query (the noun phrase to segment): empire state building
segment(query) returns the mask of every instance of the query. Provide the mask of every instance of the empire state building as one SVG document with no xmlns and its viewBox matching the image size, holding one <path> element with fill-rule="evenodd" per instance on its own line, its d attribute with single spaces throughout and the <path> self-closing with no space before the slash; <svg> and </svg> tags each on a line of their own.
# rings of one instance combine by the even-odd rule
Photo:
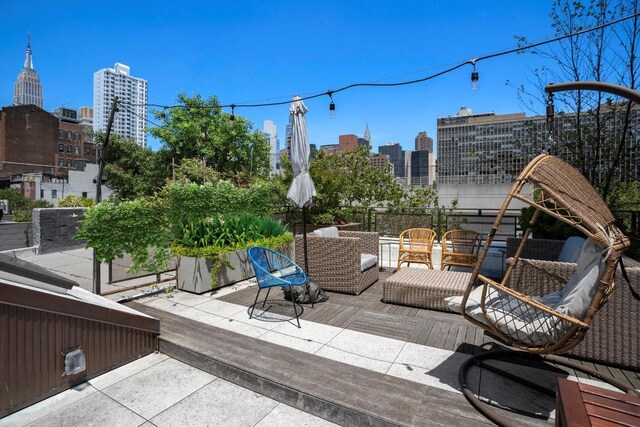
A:
<svg viewBox="0 0 640 427">
<path fill-rule="evenodd" d="M 22 70 L 19 74 L 15 86 L 14 92 L 13 105 L 24 105 L 33 104 L 43 109 L 43 103 L 42 86 L 38 75 L 35 70 L 34 71 L 30 41 L 30 35 L 28 35 L 27 45 L 24 64 Z"/>
</svg>

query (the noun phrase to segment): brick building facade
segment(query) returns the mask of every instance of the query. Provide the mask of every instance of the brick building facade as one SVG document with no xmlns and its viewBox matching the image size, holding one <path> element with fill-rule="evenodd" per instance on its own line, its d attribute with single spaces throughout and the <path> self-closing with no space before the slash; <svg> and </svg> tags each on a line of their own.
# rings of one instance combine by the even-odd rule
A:
<svg viewBox="0 0 640 427">
<path fill-rule="evenodd" d="M 3 107 L 0 111 L 0 178 L 7 178 L 13 175 L 28 173 L 41 173 L 61 177 L 67 177 L 69 169 L 83 168 L 85 162 L 95 162 L 96 149 L 94 144 L 89 144 L 85 147 L 83 127 L 81 123 L 62 120 L 46 111 L 34 105 L 23 105 L 21 106 Z"/>
</svg>

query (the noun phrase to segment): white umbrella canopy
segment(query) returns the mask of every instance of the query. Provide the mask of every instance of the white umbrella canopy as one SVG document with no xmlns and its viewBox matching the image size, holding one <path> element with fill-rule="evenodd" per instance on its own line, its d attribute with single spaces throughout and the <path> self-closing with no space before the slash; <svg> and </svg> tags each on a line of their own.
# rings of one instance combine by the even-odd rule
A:
<svg viewBox="0 0 640 427">
<path fill-rule="evenodd" d="M 310 207 L 313 203 L 313 199 L 316 195 L 315 187 L 312 179 L 309 173 L 310 154 L 310 148 L 305 115 L 308 110 L 299 96 L 295 96 L 290 106 L 291 146 L 291 161 L 294 174 L 293 180 L 287 195 L 290 200 L 298 207 Z"/>
</svg>

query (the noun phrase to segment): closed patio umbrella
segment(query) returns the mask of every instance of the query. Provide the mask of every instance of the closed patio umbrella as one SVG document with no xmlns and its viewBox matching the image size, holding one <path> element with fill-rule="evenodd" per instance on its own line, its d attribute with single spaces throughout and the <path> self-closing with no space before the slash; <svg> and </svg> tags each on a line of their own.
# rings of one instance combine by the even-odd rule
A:
<svg viewBox="0 0 640 427">
<path fill-rule="evenodd" d="M 313 204 L 313 199 L 316 195 L 315 187 L 312 179 L 309 173 L 310 155 L 310 149 L 305 114 L 308 110 L 299 96 L 295 96 L 290 106 L 291 148 L 291 161 L 294 174 L 293 180 L 288 192 L 287 196 L 296 206 L 302 207 L 303 219 L 303 239 L 305 270 L 308 272 L 307 246 L 306 225 L 306 214 L 307 208 Z"/>
</svg>

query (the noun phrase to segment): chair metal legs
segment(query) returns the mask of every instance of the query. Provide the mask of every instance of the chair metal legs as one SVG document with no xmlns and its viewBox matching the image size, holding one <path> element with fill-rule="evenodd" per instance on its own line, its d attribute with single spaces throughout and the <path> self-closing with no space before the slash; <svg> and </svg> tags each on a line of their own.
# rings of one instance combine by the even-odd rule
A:
<svg viewBox="0 0 640 427">
<path fill-rule="evenodd" d="M 296 319 L 298 328 L 301 328 L 297 311 L 295 299 L 293 296 L 292 288 L 289 284 L 288 289 L 289 287 L 289 293 L 290 293 Z"/>
<path fill-rule="evenodd" d="M 289 284 L 289 287 L 288 285 L 289 291 L 292 296 L 292 302 L 297 323 L 298 328 L 302 328 L 301 327 L 299 320 L 299 313 L 298 315 L 295 299 L 293 296 L 292 288 Z M 258 288 L 258 291 L 255 298 L 254 303 L 251 307 L 251 310 L 249 314 L 249 318 L 251 319 L 253 315 L 253 313 L 257 304 L 258 298 L 262 288 Z M 271 288 L 268 288 L 266 296 L 264 300 L 263 299 L 262 307 L 264 307 L 268 298 Z"/>
<path fill-rule="evenodd" d="M 255 310 L 255 306 L 257 303 L 258 297 L 260 293 L 261 289 L 262 288 L 258 287 L 258 291 L 255 298 L 254 303 L 251 307 L 250 317 L 249 318 L 251 319 L 253 314 L 254 308 Z"/>
</svg>

